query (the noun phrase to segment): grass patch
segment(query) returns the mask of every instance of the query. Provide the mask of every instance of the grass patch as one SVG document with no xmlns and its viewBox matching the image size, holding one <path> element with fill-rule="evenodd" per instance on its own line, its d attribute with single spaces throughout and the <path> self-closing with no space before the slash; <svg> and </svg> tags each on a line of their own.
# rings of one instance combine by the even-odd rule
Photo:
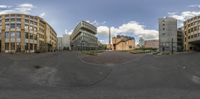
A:
<svg viewBox="0 0 200 99">
<path fill-rule="evenodd" d="M 153 53 L 157 52 L 157 49 L 155 48 L 139 48 L 135 49 L 131 51 L 130 52 L 130 53 L 135 54 L 140 54 L 149 53 Z"/>
<path fill-rule="evenodd" d="M 105 51 L 101 50 L 92 50 L 90 51 L 81 51 L 81 54 L 93 56 L 97 56 L 99 53 L 103 53 Z"/>
</svg>

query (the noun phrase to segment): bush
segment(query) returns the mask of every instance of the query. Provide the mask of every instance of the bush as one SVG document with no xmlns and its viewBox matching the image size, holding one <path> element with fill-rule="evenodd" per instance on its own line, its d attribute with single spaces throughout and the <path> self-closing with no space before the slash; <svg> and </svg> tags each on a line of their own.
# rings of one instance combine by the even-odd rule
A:
<svg viewBox="0 0 200 99">
<path fill-rule="evenodd" d="M 142 50 L 133 50 L 135 51 L 131 51 L 130 53 L 135 54 L 141 54 L 146 52 Z"/>
</svg>

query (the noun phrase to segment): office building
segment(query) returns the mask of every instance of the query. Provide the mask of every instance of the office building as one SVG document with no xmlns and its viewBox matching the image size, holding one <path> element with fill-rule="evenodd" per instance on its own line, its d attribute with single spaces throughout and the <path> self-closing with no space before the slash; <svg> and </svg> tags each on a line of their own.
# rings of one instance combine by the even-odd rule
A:
<svg viewBox="0 0 200 99">
<path fill-rule="evenodd" d="M 76 27 L 70 37 L 72 50 L 95 50 L 98 46 L 97 41 L 98 41 L 96 36 L 95 36 L 97 33 L 97 28 L 93 25 L 85 21 L 81 21 Z"/>
<path fill-rule="evenodd" d="M 159 21 L 159 50 L 162 52 L 176 52 L 177 50 L 177 20 L 173 18 L 169 17 L 163 17 L 165 18 L 160 18 Z"/>
<path fill-rule="evenodd" d="M 51 51 L 55 51 L 57 46 L 57 35 L 53 28 L 45 21 L 41 18 L 37 16 L 33 16 L 24 14 L 4 14 L 0 15 L 0 48 L 1 52 L 9 53 L 12 52 L 12 53 L 19 52 L 25 52 L 30 53 L 38 51 L 43 52 Z"/>
<path fill-rule="evenodd" d="M 200 16 L 197 16 L 193 17 L 189 19 L 184 22 L 184 49 L 187 51 L 200 51 Z"/>
</svg>

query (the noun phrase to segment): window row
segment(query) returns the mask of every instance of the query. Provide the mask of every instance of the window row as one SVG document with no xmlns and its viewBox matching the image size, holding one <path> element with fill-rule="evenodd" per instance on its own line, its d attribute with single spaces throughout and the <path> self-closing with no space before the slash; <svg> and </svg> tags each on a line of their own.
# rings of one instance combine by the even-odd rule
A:
<svg viewBox="0 0 200 99">
<path fill-rule="evenodd" d="M 14 19 L 16 18 L 13 18 L 9 19 L 5 19 L 6 24 L 8 22 L 21 22 L 21 18 L 18 18 Z"/>
<path fill-rule="evenodd" d="M 14 37 L 19 38 L 21 38 L 21 32 L 15 32 L 17 33 L 13 32 L 5 32 L 5 38 L 16 38 Z M 25 32 L 25 37 L 26 39 L 30 39 L 37 40 L 37 35 L 30 33 Z"/>
<path fill-rule="evenodd" d="M 189 36 L 188 35 L 188 39 L 197 38 L 195 37 L 200 37 L 200 33 L 196 34 L 193 35 Z"/>
<path fill-rule="evenodd" d="M 188 33 L 194 32 L 200 30 L 200 26 L 195 26 L 197 27 L 194 27 L 190 29 L 188 29 Z"/>
<path fill-rule="evenodd" d="M 16 38 L 14 37 L 19 38 L 21 38 L 21 32 L 15 32 L 17 33 L 13 32 L 5 32 L 5 38 Z"/>
<path fill-rule="evenodd" d="M 7 24 L 5 25 L 6 29 L 11 29 L 9 28 L 13 29 L 18 28 L 16 29 L 21 29 L 21 24 L 20 24 L 10 23 L 12 24 Z"/>
<path fill-rule="evenodd" d="M 5 50 L 15 50 L 19 50 L 20 52 L 21 47 L 20 43 L 16 43 L 15 45 L 15 43 L 5 43 Z M 25 48 L 25 50 L 32 50 L 37 48 L 37 44 L 26 43 L 24 46 Z M 9 44 L 10 44 L 11 48 L 9 49 Z M 15 46 L 16 46 L 16 47 L 15 48 Z M 29 48 L 29 46 L 30 46 L 30 47 Z"/>
</svg>

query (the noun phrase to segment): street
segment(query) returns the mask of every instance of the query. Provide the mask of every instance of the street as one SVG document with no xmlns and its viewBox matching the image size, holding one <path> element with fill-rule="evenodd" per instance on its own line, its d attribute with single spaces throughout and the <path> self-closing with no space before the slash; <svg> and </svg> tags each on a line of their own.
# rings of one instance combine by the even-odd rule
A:
<svg viewBox="0 0 200 99">
<path fill-rule="evenodd" d="M 32 54 L 25 55 L 21 54 L 0 54 L 0 99 L 199 99 L 200 85 L 200 53 L 189 53 L 164 56 L 160 56 L 140 54 L 131 54 L 124 52 L 109 52 L 111 51 L 102 53 L 97 56 L 89 56 L 81 55 L 77 52 L 58 52 L 54 53 Z"/>
</svg>

